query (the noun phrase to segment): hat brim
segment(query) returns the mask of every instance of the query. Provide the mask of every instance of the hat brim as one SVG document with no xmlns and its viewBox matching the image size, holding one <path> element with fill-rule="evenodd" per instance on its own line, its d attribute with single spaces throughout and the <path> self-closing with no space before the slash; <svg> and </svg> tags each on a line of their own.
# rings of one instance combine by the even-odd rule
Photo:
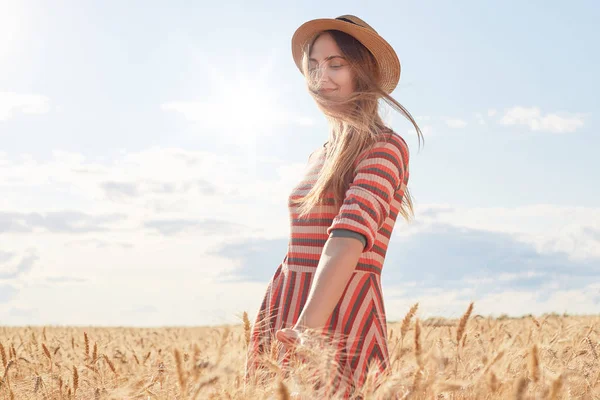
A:
<svg viewBox="0 0 600 400">
<path fill-rule="evenodd" d="M 400 78 L 401 66 L 398 56 L 390 44 L 377 33 L 369 29 L 355 24 L 340 20 L 327 18 L 322 18 L 308 21 L 302 24 L 295 32 L 292 38 L 292 53 L 295 63 L 302 74 L 302 53 L 308 41 L 312 39 L 316 33 L 326 30 L 338 30 L 346 33 L 354 37 L 366 47 L 373 55 L 380 68 L 381 76 L 380 84 L 383 90 L 390 94 L 397 86 Z"/>
</svg>

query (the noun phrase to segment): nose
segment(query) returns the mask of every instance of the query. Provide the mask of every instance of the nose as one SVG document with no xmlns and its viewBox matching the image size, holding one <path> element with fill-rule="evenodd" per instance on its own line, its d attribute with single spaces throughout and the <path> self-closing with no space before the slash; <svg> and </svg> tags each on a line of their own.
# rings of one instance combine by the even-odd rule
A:
<svg viewBox="0 0 600 400">
<path fill-rule="evenodd" d="M 330 80 L 329 73 L 329 69 L 326 67 L 321 67 L 317 69 L 317 71 L 316 80 L 319 87 L 322 87 L 331 82 Z"/>
</svg>

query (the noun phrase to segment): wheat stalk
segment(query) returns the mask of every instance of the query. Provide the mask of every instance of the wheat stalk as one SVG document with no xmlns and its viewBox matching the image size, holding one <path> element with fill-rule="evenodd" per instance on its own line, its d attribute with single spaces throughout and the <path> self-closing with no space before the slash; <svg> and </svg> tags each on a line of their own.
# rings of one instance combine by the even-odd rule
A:
<svg viewBox="0 0 600 400">
<path fill-rule="evenodd" d="M 3 379 L 6 379 L 9 371 L 12 366 L 15 365 L 15 360 L 10 360 L 7 364 L 4 372 Z"/>
<path fill-rule="evenodd" d="M 89 341 L 87 333 L 88 332 L 84 332 L 84 341 L 85 355 L 85 359 L 88 359 L 89 357 Z"/>
<path fill-rule="evenodd" d="M 92 356 L 92 363 L 95 363 L 97 359 L 97 344 L 98 343 L 94 342 L 94 346 Z"/>
<path fill-rule="evenodd" d="M 535 382 L 539 381 L 540 375 L 539 358 L 538 349 L 536 344 L 533 344 L 533 345 L 530 352 L 529 365 L 532 380 Z"/>
<path fill-rule="evenodd" d="M 175 357 L 178 376 L 180 387 L 180 389 L 183 396 L 184 391 L 185 393 L 186 381 L 185 372 L 183 368 L 181 355 L 178 349 L 175 349 L 174 352 Z"/>
<path fill-rule="evenodd" d="M 516 385 L 515 386 L 515 394 L 514 396 L 515 400 L 522 400 L 526 389 L 528 385 L 528 381 L 525 377 L 520 377 L 517 381 Z"/>
<path fill-rule="evenodd" d="M 69 349 L 69 340 L 89 329 L 46 327 L 47 342 L 40 328 L 22 328 L 0 327 L 0 338 L 4 351 L 0 350 L 0 399 L 16 398 L 75 399 L 119 398 L 154 399 L 260 398 L 269 390 L 270 399 L 287 398 L 295 399 L 300 394 L 307 398 L 334 398 L 347 379 L 333 379 L 339 359 L 334 351 L 329 361 L 295 365 L 295 357 L 289 358 L 290 376 L 286 365 L 269 354 L 269 344 L 262 345 L 265 360 L 259 376 L 264 378 L 264 386 L 239 374 L 248 346 L 241 317 L 240 325 L 227 335 L 221 327 L 211 336 L 208 328 L 124 328 L 98 329 L 88 333 L 89 359 L 85 361 L 84 341 Z M 375 399 L 391 398 L 410 400 L 493 399 L 547 399 L 578 398 L 593 395 L 600 386 L 599 356 L 600 316 L 538 318 L 539 329 L 530 317 L 479 321 L 473 309 L 459 335 L 461 315 L 453 321 L 440 319 L 432 322 L 417 318 L 418 311 L 410 318 L 405 333 L 407 344 L 399 365 L 391 364 L 390 376 L 376 376 L 374 362 L 364 363 L 365 378 L 355 394 Z M 320 360 L 321 348 L 311 342 L 304 353 L 309 360 Z M 394 344 L 400 347 L 402 318 L 392 328 Z M 454 346 L 459 343 L 460 355 L 457 371 L 452 362 Z M 221 365 L 214 362 L 219 348 L 224 346 Z M 104 354 L 105 348 L 115 350 L 115 356 Z M 34 346 L 32 330 L 40 334 Z M 427 362 L 430 355 L 436 362 Z M 279 353 L 274 346 L 273 356 Z M 146 364 L 141 363 L 147 353 Z M 52 362 L 48 370 L 46 362 Z"/>
<path fill-rule="evenodd" d="M 552 400 L 557 400 L 561 398 L 560 395 L 563 384 L 564 379 L 564 375 L 565 374 L 561 373 L 552 381 L 549 397 Z"/>
<path fill-rule="evenodd" d="M 39 375 L 36 375 L 34 383 L 34 390 L 33 388 L 34 393 L 37 393 L 41 384 L 42 379 L 41 378 Z"/>
<path fill-rule="evenodd" d="M 2 360 L 2 364 L 4 368 L 5 370 L 7 365 L 7 360 L 4 346 L 0 342 L 0 356 Z"/>
<path fill-rule="evenodd" d="M 4 382 L 8 382 L 9 390 L 10 388 L 10 382 L 8 378 L 8 373 L 10 369 L 15 363 L 15 361 L 14 360 L 10 360 L 7 364 L 2 378 L 0 381 L 0 388 L 1 388 Z"/>
<path fill-rule="evenodd" d="M 273 339 L 271 339 L 270 348 L 269 354 L 270 358 L 276 361 L 278 357 L 278 351 L 277 353 L 278 348 L 278 344 L 277 340 Z"/>
<path fill-rule="evenodd" d="M 45 344 L 46 343 L 42 343 L 42 348 L 45 356 L 48 358 L 49 362 L 49 367 L 52 372 L 53 366 L 52 361 L 52 357 L 50 352 Z"/>
<path fill-rule="evenodd" d="M 79 382 L 79 376 L 77 368 L 74 365 L 73 367 L 73 394 L 75 397 L 78 388 Z"/>
<path fill-rule="evenodd" d="M 435 385 L 437 390 L 437 391 L 441 392 L 450 391 L 455 391 L 462 390 L 469 385 L 467 382 L 449 381 L 442 381 L 444 382 L 439 382 Z"/>
<path fill-rule="evenodd" d="M 402 322 L 400 330 L 400 339 L 396 341 L 396 342 L 389 352 L 395 356 L 392 366 L 396 365 L 399 361 L 403 353 L 403 345 L 404 339 L 410 327 L 410 322 L 412 318 L 416 313 L 419 304 L 418 302 L 413 305 L 405 315 Z M 391 335 L 389 340 L 391 341 Z M 393 329 L 392 332 L 393 335 Z"/>
<path fill-rule="evenodd" d="M 423 372 L 422 352 L 420 339 L 420 335 L 421 331 L 419 319 L 417 317 L 415 320 L 414 349 L 414 351 L 417 364 L 418 367 L 415 373 L 413 381 L 412 388 L 411 392 L 415 393 L 419 389 Z"/>
<path fill-rule="evenodd" d="M 497 391 L 499 387 L 499 383 L 498 379 L 496 375 L 492 370 L 489 374 L 488 383 L 489 387 L 492 392 L 496 392 Z"/>
<path fill-rule="evenodd" d="M 420 338 L 421 330 L 419 318 L 416 318 L 415 323 L 414 346 L 415 344 L 415 357 L 417 361 L 418 364 L 421 365 L 421 354 L 422 352 Z"/>
<path fill-rule="evenodd" d="M 463 315 L 460 320 L 458 325 L 456 339 L 457 343 L 460 343 L 462 337 L 465 331 L 467 322 L 469 317 L 473 310 L 474 303 L 472 302 L 471 302 L 467 310 Z"/>
<path fill-rule="evenodd" d="M 117 375 L 117 373 L 114 365 L 111 360 L 110 360 L 106 354 L 103 354 L 103 357 L 110 369 L 113 373 L 113 374 Z"/>
<path fill-rule="evenodd" d="M 495 356 L 485 367 L 483 371 L 483 374 L 486 374 L 488 371 L 493 365 L 495 363 L 501 358 L 503 357 L 505 353 L 505 349 L 503 349 L 499 351 Z"/>
<path fill-rule="evenodd" d="M 43 342 L 42 344 L 43 352 L 50 362 L 52 361 L 52 357 L 47 347 Z"/>
<path fill-rule="evenodd" d="M 590 336 L 585 336 L 584 339 L 590 348 L 591 350 L 591 352 L 595 360 L 598 360 L 598 355 L 597 353 L 594 345 L 589 337 Z"/>
<path fill-rule="evenodd" d="M 282 400 L 289 400 L 290 398 L 290 394 L 288 389 L 284 382 L 281 380 L 280 379 L 278 387 L 278 391 L 279 399 Z"/>
<path fill-rule="evenodd" d="M 460 343 L 463 335 L 466 329 L 466 325 L 469 317 L 473 310 L 474 303 L 472 301 L 466 311 L 461 318 L 458 324 L 456 335 L 456 353 L 455 368 L 454 375 L 456 379 L 458 371 L 458 363 L 460 359 Z"/>
<path fill-rule="evenodd" d="M 228 325 L 224 330 L 221 339 L 220 345 L 218 349 L 216 363 L 214 364 L 219 365 L 222 359 L 227 340 L 227 338 L 229 335 L 230 331 L 230 327 Z"/>
<path fill-rule="evenodd" d="M 248 315 L 246 311 L 244 311 L 243 314 L 243 322 L 245 335 L 245 339 L 246 347 L 248 347 L 249 346 L 251 331 L 250 321 L 248 317 Z"/>
<path fill-rule="evenodd" d="M 419 303 L 417 302 L 411 307 L 403 319 L 400 331 L 401 335 L 401 349 L 402 347 L 402 342 L 405 336 L 408 331 L 410 326 L 410 322 L 413 316 L 415 315 L 418 308 Z"/>
<path fill-rule="evenodd" d="M 218 381 L 220 377 L 218 375 L 216 376 L 211 376 L 201 381 L 196 389 L 195 393 L 192 397 L 192 399 L 196 399 L 198 395 L 203 388 L 207 386 L 210 386 L 214 384 Z"/>
</svg>

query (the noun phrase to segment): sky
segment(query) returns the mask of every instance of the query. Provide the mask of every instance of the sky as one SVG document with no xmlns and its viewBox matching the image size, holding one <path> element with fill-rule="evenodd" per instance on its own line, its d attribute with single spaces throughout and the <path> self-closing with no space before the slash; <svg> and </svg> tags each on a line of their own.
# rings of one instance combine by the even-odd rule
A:
<svg viewBox="0 0 600 400">
<path fill-rule="evenodd" d="M 417 120 L 426 141 L 420 145 L 413 124 L 388 108 L 383 109 L 385 121 L 408 142 L 411 151 L 409 188 L 415 205 L 415 218 L 409 223 L 398 217 L 381 277 L 388 321 L 400 320 L 412 304 L 419 302 L 419 318 L 460 316 L 474 300 L 474 314 L 498 316 L 549 313 L 591 314 L 600 313 L 600 170 L 598 166 L 600 91 L 597 21 L 600 17 L 600 6 L 594 1 L 474 1 L 368 2 L 184 1 L 0 1 L 0 325 L 188 326 L 239 323 L 244 310 L 254 318 L 270 279 L 287 251 L 289 228 L 287 197 L 302 175 L 309 154 L 327 140 L 327 126 L 291 57 L 291 36 L 307 20 L 355 14 L 375 28 L 396 49 L 402 65 L 400 83 L 392 94 Z"/>
</svg>

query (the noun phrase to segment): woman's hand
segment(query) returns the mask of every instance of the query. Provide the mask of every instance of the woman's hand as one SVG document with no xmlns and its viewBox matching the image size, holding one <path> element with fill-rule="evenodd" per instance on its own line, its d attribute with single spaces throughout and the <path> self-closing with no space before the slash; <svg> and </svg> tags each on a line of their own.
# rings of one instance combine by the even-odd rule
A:
<svg viewBox="0 0 600 400">
<path fill-rule="evenodd" d="M 293 328 L 286 328 L 276 331 L 276 338 L 284 345 L 287 350 L 292 350 L 298 345 L 302 343 L 301 336 L 302 331 L 294 326 Z"/>
</svg>

